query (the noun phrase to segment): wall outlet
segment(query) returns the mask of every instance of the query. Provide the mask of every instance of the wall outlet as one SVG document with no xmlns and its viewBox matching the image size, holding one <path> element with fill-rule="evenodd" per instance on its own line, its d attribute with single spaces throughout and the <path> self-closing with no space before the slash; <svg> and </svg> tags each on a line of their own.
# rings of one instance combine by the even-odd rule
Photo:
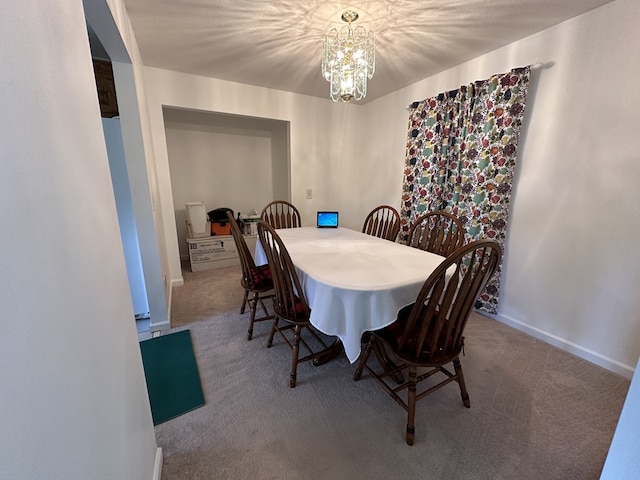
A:
<svg viewBox="0 0 640 480">
<path fill-rule="evenodd" d="M 306 199 L 312 199 L 312 190 L 311 188 L 307 188 L 306 191 Z"/>
</svg>

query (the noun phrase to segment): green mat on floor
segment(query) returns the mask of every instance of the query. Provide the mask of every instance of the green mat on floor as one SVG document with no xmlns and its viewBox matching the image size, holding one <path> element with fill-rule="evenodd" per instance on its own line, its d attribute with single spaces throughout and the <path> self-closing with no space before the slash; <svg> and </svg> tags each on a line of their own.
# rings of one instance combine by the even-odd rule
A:
<svg viewBox="0 0 640 480">
<path fill-rule="evenodd" d="M 140 342 L 140 346 L 154 426 L 162 423 L 204 405 L 205 401 L 189 329 L 179 332 L 161 336 Z"/>
</svg>

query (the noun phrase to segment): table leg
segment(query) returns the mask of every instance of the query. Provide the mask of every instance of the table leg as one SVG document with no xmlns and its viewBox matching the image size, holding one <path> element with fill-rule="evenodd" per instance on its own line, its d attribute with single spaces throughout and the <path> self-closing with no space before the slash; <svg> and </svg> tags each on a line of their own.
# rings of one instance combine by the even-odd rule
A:
<svg viewBox="0 0 640 480">
<path fill-rule="evenodd" d="M 330 361 L 336 357 L 345 350 L 344 349 L 343 344 L 338 337 L 334 342 L 321 352 L 318 355 L 313 361 L 314 366 L 319 366 L 324 364 Z"/>
</svg>

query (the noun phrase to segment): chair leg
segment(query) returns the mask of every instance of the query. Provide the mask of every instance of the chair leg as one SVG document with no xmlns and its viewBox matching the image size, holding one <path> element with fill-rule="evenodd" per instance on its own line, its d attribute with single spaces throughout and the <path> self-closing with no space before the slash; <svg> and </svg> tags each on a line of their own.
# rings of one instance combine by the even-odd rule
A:
<svg viewBox="0 0 640 480">
<path fill-rule="evenodd" d="M 371 334 L 369 340 L 365 348 L 365 350 L 361 355 L 358 365 L 354 373 L 353 378 L 354 381 L 358 381 L 360 378 L 363 371 L 365 365 L 371 353 L 375 343 L 375 336 Z"/>
<path fill-rule="evenodd" d="M 292 348 L 292 358 L 290 380 L 290 387 L 293 388 L 296 386 L 297 372 L 298 359 L 299 353 L 299 348 L 302 325 L 296 325 L 294 329 L 294 336 Z"/>
<path fill-rule="evenodd" d="M 279 319 L 278 317 L 275 317 L 273 322 L 272 325 L 271 331 L 267 341 L 267 348 L 269 348 L 272 346 L 274 337 L 277 330 L 277 327 Z"/>
<path fill-rule="evenodd" d="M 470 408 L 470 399 L 467 391 L 465 382 L 463 372 L 459 358 L 458 356 L 453 360 L 453 364 L 459 386 L 460 387 L 461 395 L 462 400 L 465 407 Z"/>
<path fill-rule="evenodd" d="M 406 441 L 409 446 L 414 445 L 415 423 L 416 390 L 417 374 L 417 367 L 414 365 L 410 365 L 408 369 L 409 371 L 409 378 L 407 410 L 408 414 L 406 433 Z"/>
<path fill-rule="evenodd" d="M 270 315 L 264 303 L 264 299 L 261 297 L 259 297 L 259 302 L 261 306 L 261 307 L 264 312 L 265 317 L 267 317 Z"/>
<path fill-rule="evenodd" d="M 243 314 L 244 314 L 246 305 L 248 301 L 248 298 L 249 290 L 245 290 L 244 296 L 243 298 L 243 302 L 241 306 L 240 313 Z"/>
<path fill-rule="evenodd" d="M 256 313 L 259 294 L 256 292 L 254 292 L 254 296 L 252 298 L 249 302 L 250 308 L 250 319 L 248 331 L 247 336 L 248 341 L 252 339 L 253 330 L 255 319 Z"/>
<path fill-rule="evenodd" d="M 379 342 L 374 346 L 373 351 L 376 356 L 378 361 L 385 371 L 391 371 L 397 368 L 397 366 L 391 359 L 384 348 Z M 401 370 L 391 373 L 391 378 L 399 385 L 404 383 L 404 376 Z"/>
</svg>

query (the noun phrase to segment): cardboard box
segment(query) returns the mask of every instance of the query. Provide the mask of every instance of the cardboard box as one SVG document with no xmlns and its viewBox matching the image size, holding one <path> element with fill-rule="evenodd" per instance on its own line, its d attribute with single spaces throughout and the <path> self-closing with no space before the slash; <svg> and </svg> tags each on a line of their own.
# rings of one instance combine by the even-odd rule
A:
<svg viewBox="0 0 640 480">
<path fill-rule="evenodd" d="M 238 253 L 234 240 L 232 236 L 221 236 L 220 235 L 205 238 L 187 239 L 191 270 L 195 272 L 214 268 L 218 268 L 240 264 Z"/>
</svg>

